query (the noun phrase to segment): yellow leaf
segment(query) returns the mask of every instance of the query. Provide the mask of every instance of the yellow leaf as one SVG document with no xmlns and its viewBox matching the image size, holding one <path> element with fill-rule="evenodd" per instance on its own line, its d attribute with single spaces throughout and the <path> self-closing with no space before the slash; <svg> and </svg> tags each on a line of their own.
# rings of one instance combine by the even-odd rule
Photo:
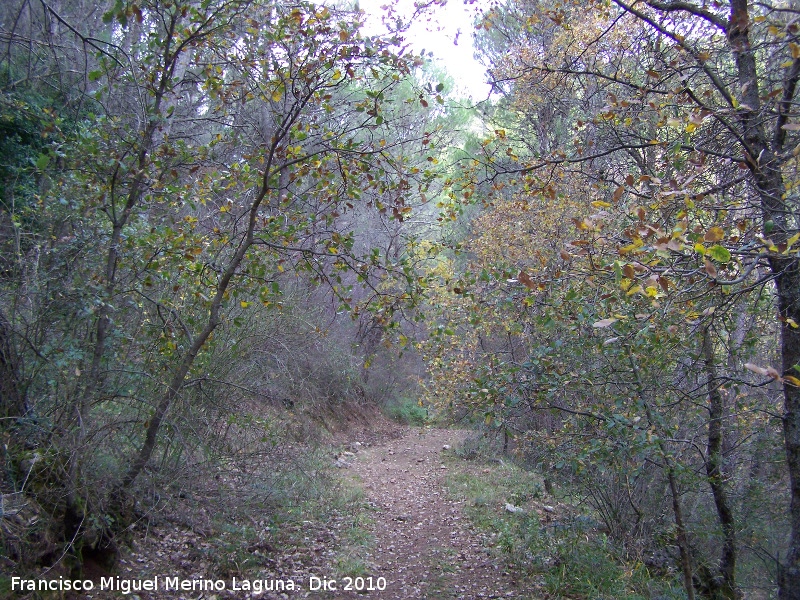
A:
<svg viewBox="0 0 800 600">
<path fill-rule="evenodd" d="M 333 80 L 336 81 L 340 79 L 341 79 L 342 75 L 340 70 L 338 69 L 336 69 L 332 77 Z"/>
<path fill-rule="evenodd" d="M 636 285 L 632 287 L 626 292 L 626 296 L 630 296 L 636 293 L 641 292 L 643 291 L 641 285 Z"/>
<path fill-rule="evenodd" d="M 282 94 L 281 90 L 277 89 L 278 90 L 273 91 L 272 96 L 271 95 L 273 101 L 276 102 L 280 101 L 282 97 Z"/>
<path fill-rule="evenodd" d="M 245 301 L 240 301 L 240 304 L 241 308 L 247 308 L 250 304 L 249 302 Z"/>
<path fill-rule="evenodd" d="M 596 208 L 607 208 L 611 206 L 611 203 L 610 203 L 603 201 L 595 201 L 591 203 L 592 206 Z"/>
<path fill-rule="evenodd" d="M 796 387 L 800 387 L 800 380 L 796 377 L 790 375 L 786 375 L 788 376 L 783 377 L 783 381 L 788 383 Z"/>
<path fill-rule="evenodd" d="M 709 242 L 716 242 L 722 240 L 724 237 L 724 232 L 722 228 L 717 226 L 713 226 L 707 230 L 704 236 L 704 241 Z"/>
<path fill-rule="evenodd" d="M 786 318 L 785 322 L 795 329 L 799 327 L 796 321 L 795 321 L 791 318 Z"/>
</svg>

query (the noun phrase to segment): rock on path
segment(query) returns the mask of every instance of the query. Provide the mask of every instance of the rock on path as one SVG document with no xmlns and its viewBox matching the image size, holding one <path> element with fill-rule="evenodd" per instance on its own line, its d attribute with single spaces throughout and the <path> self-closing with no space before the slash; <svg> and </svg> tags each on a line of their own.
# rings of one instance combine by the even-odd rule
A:
<svg viewBox="0 0 800 600">
<path fill-rule="evenodd" d="M 362 597 L 390 600 L 422 599 L 439 600 L 518 597 L 511 577 L 480 543 L 462 510 L 462 503 L 448 498 L 442 482 L 448 470 L 442 459 L 443 446 L 458 444 L 466 435 L 465 431 L 434 429 L 415 429 L 400 438 L 359 452 L 351 467 L 364 491 L 366 501 L 374 507 L 372 532 L 376 540 L 368 556 L 371 577 L 385 577 L 386 590 L 366 593 L 342 592 L 327 597 L 340 599 Z"/>
</svg>

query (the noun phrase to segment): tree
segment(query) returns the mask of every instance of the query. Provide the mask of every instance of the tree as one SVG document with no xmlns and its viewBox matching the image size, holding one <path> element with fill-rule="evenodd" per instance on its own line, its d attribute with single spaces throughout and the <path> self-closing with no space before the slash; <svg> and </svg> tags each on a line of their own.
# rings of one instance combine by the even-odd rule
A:
<svg viewBox="0 0 800 600">
<path fill-rule="evenodd" d="M 637 389 L 639 414 L 620 413 L 646 423 L 656 443 L 645 439 L 670 481 L 675 503 L 690 456 L 680 449 L 679 435 L 706 428 L 705 472 L 725 544 L 712 594 L 734 597 L 735 529 L 724 484 L 734 485 L 737 478 L 719 471 L 723 437 L 745 434 L 730 425 L 722 396 L 732 398 L 738 385 L 779 385 L 783 396 L 783 439 L 789 482 L 791 537 L 778 577 L 781 598 L 795 598 L 800 589 L 799 550 L 798 377 L 798 226 L 795 194 L 797 129 L 792 122 L 799 72 L 794 7 L 732 1 L 729 6 L 673 2 L 628 3 L 614 0 L 581 5 L 569 1 L 546 6 L 520 1 L 488 11 L 482 22 L 493 77 L 518 117 L 499 126 L 474 159 L 471 172 L 489 173 L 492 180 L 516 186 L 519 206 L 572 203 L 582 205 L 561 235 L 542 240 L 530 233 L 542 262 L 527 245 L 492 278 L 516 302 L 525 301 L 522 287 L 529 289 L 528 305 L 542 307 L 538 327 L 556 321 L 562 333 L 546 335 L 562 347 L 537 371 L 530 358 L 507 361 L 501 381 L 514 383 L 511 388 L 481 386 L 495 398 L 552 379 L 577 385 L 576 373 L 591 381 L 590 389 L 567 392 L 562 402 L 545 401 L 583 427 L 594 421 L 601 439 L 620 440 L 600 433 L 618 421 L 609 411 L 618 397 Z M 745 375 L 742 363 L 759 355 L 762 362 L 772 360 L 768 335 L 761 350 L 744 343 L 756 326 L 778 333 L 779 369 L 747 363 L 760 379 Z M 704 589 L 684 534 L 682 563 L 687 594 Z M 704 388 L 706 408 L 694 424 L 672 413 L 669 407 L 700 396 Z M 498 200 L 490 218 L 523 232 L 542 227 L 538 216 L 502 222 L 507 206 Z M 773 292 L 778 321 L 770 321 L 768 305 L 756 300 Z M 677 371 L 674 383 L 658 383 L 658 373 Z M 744 305 L 755 309 L 747 322 L 736 321 Z M 674 514 L 680 543 L 683 512 L 676 504 Z M 594 350 L 575 346 L 593 339 L 607 344 Z M 544 403 L 551 384 L 533 394 Z M 501 284 L 516 275 L 518 291 Z M 518 306 L 513 309 L 521 323 L 529 322 Z M 534 344 L 527 344 L 527 357 L 536 356 Z M 591 393 L 598 403 L 580 405 Z"/>
<path fill-rule="evenodd" d="M 389 312 L 396 301 L 379 284 L 395 272 L 411 283 L 401 294 L 414 293 L 403 254 L 354 247 L 356 222 L 349 218 L 361 203 L 401 219 L 434 175 L 396 148 L 421 141 L 427 132 L 398 129 L 407 117 L 392 102 L 420 107 L 429 91 L 416 88 L 408 99 L 391 95 L 421 62 L 416 56 L 394 54 L 391 40 L 361 36 L 359 11 L 296 3 L 224 0 L 205 2 L 117 2 L 82 23 L 80 3 L 42 4 L 40 13 L 24 2 L 6 9 L 29 26 L 8 30 L 7 68 L 24 72 L 24 64 L 37 65 L 39 40 L 49 38 L 56 60 L 47 67 L 80 80 L 75 126 L 37 155 L 34 167 L 42 185 L 27 200 L 35 207 L 36 227 L 16 224 L 28 244 L 15 258 L 20 275 L 3 281 L 2 364 L 3 390 L 28 389 L 28 405 L 4 394 L 4 412 L 19 421 L 35 419 L 52 445 L 46 467 L 36 467 L 62 519 L 61 539 L 77 548 L 97 544 L 128 525 L 134 506 L 133 490 L 159 453 L 174 402 L 212 376 L 215 345 L 251 311 L 279 306 L 283 287 L 294 277 L 329 284 L 345 309 L 352 305 L 352 284 L 340 275 L 348 272 L 376 293 L 369 301 Z M 20 89 L 50 75 L 28 73 L 5 89 Z M 78 54 L 85 69 L 76 74 L 62 67 L 61 60 Z M 42 258 L 31 271 L 32 254 Z M 44 480 L 58 472 L 55 483 Z"/>
</svg>

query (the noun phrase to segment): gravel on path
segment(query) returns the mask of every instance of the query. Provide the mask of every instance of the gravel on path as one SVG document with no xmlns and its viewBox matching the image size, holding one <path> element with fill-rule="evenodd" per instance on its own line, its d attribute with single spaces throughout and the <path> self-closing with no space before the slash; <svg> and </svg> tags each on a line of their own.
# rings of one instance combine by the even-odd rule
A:
<svg viewBox="0 0 800 600">
<path fill-rule="evenodd" d="M 350 469 L 365 493 L 365 500 L 372 508 L 374 544 L 367 555 L 373 587 L 378 577 L 385 578 L 385 590 L 358 593 L 342 591 L 343 579 L 338 580 L 339 591 L 334 595 L 323 594 L 319 596 L 338 599 L 364 597 L 386 600 L 424 599 L 441 600 L 519 597 L 511 576 L 481 543 L 463 512 L 463 502 L 448 497 L 443 482 L 449 470 L 442 457 L 446 447 L 454 447 L 466 437 L 467 431 L 423 428 L 411 430 L 403 437 L 364 449 L 353 458 Z"/>
</svg>

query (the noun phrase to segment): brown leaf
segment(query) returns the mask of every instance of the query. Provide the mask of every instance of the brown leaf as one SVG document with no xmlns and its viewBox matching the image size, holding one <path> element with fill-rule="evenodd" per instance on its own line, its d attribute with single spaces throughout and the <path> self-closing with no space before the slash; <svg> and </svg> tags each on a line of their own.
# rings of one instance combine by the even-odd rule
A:
<svg viewBox="0 0 800 600">
<path fill-rule="evenodd" d="M 518 280 L 529 289 L 536 289 L 537 285 L 529 275 L 524 271 L 520 271 L 518 276 Z"/>
<path fill-rule="evenodd" d="M 633 267 L 631 264 L 627 264 L 623 267 L 622 271 L 625 276 L 629 279 L 634 279 L 636 275 Z"/>
<path fill-rule="evenodd" d="M 667 245 L 668 249 L 675 251 L 680 251 L 681 249 L 681 243 L 679 239 L 675 238 L 674 238 L 669 241 Z"/>
<path fill-rule="evenodd" d="M 716 279 L 718 272 L 716 268 L 713 263 L 711 263 L 708 259 L 704 259 L 705 272 L 710 276 Z"/>
</svg>

